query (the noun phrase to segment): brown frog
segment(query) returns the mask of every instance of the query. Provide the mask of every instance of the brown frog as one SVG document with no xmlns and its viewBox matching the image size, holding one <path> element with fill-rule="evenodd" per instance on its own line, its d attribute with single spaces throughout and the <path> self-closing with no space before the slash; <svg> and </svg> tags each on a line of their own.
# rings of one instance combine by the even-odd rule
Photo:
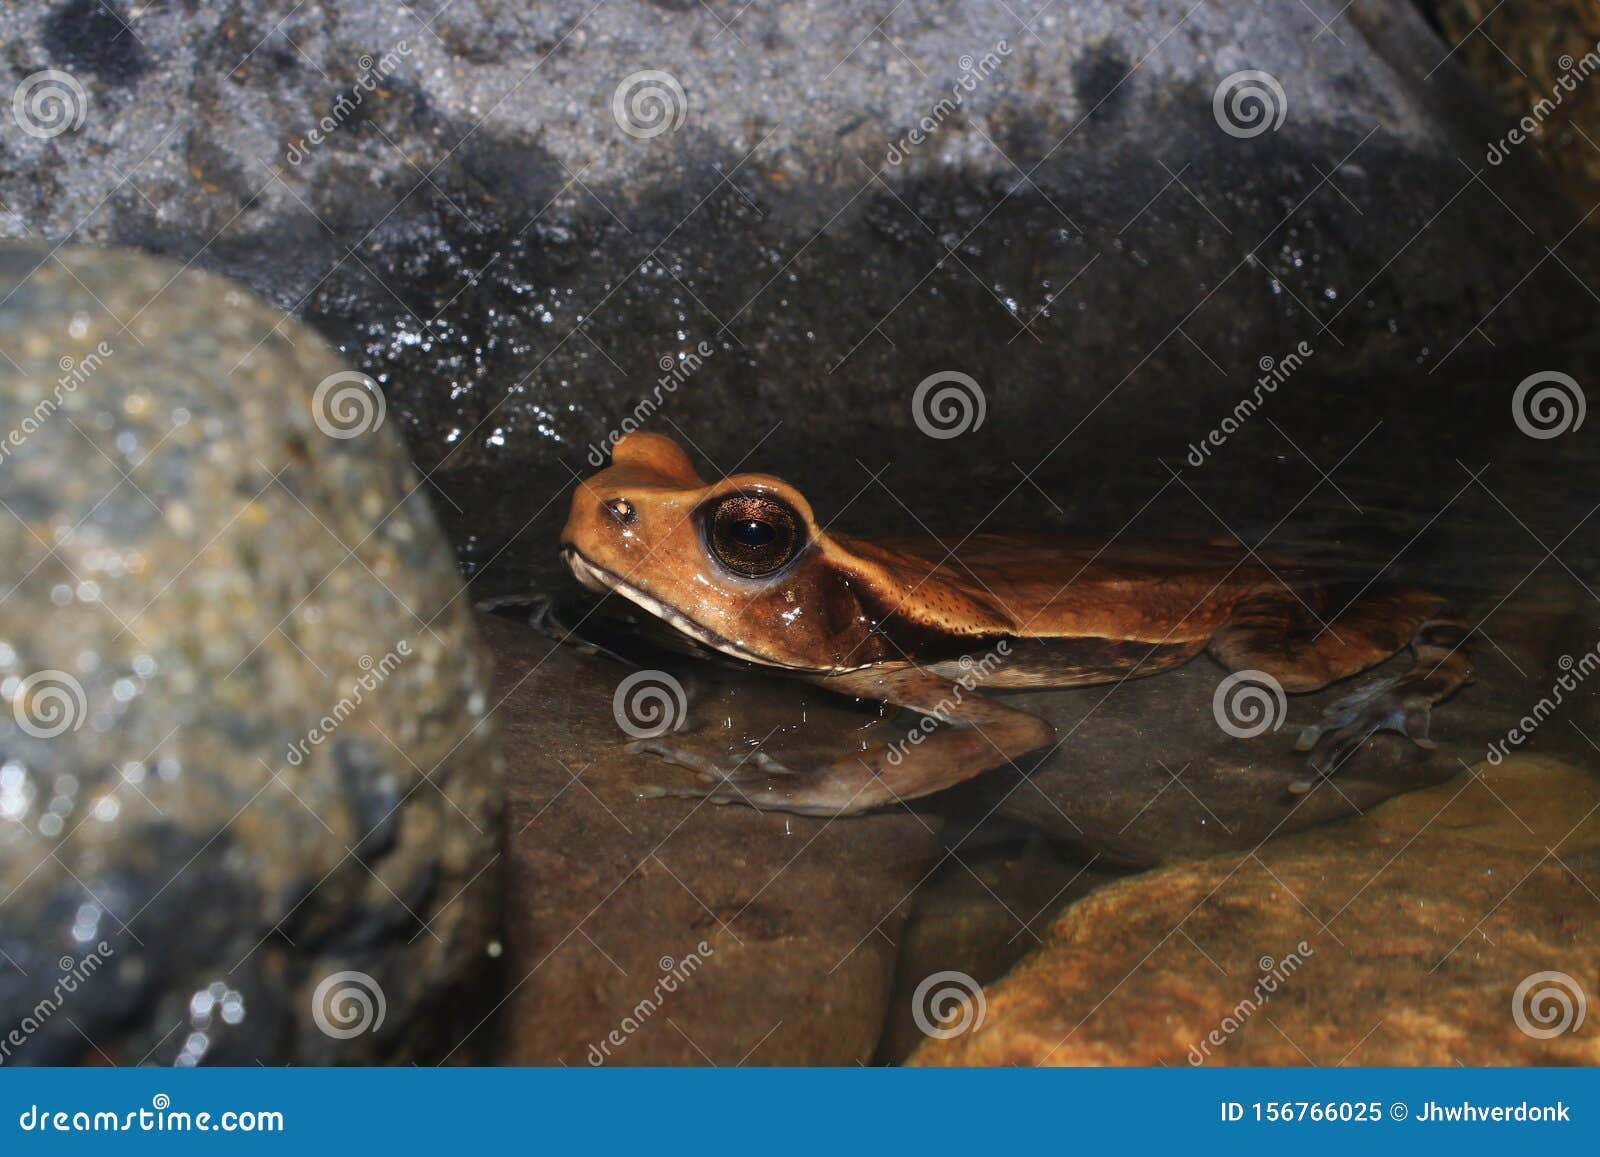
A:
<svg viewBox="0 0 1600 1157">
<path fill-rule="evenodd" d="M 777 671 L 839 693 L 903 707 L 924 717 L 905 742 L 883 743 L 810 769 L 792 770 L 763 755 L 724 770 L 656 738 L 631 745 L 695 769 L 698 785 L 648 788 L 644 794 L 688 796 L 803 814 L 843 815 L 935 792 L 1053 743 L 1053 725 L 976 690 L 1081 686 L 1155 674 L 1207 652 L 1229 670 L 1263 672 L 1288 692 L 1309 692 L 1373 667 L 1410 644 L 1415 661 L 1405 673 L 1378 680 L 1335 704 L 1299 736 L 1311 773 L 1289 789 L 1301 793 L 1335 770 L 1376 730 L 1395 729 L 1427 748 L 1430 709 L 1470 680 L 1467 626 L 1441 614 L 1444 599 L 1418 590 L 1371 591 L 1327 621 L 1323 588 L 1292 560 L 1260 557 L 1237 541 L 1184 543 L 1055 533 L 973 534 L 963 538 L 857 538 L 825 529 L 797 489 L 773 476 L 746 472 L 707 485 L 678 445 L 664 436 L 636 432 L 615 443 L 612 465 L 577 486 L 561 541 L 562 555 L 585 586 L 622 596 L 667 624 L 687 647 Z"/>
</svg>

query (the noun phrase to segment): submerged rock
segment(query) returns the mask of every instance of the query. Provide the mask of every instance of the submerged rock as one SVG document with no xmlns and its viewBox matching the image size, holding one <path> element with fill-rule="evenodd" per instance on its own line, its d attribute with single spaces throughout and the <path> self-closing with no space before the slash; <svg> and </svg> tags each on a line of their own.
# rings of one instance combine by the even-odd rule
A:
<svg viewBox="0 0 1600 1157">
<path fill-rule="evenodd" d="M 1475 681 L 1433 711 L 1431 735 L 1438 747 L 1426 751 L 1402 736 L 1381 732 L 1362 747 L 1335 776 L 1307 795 L 1291 794 L 1289 785 L 1304 774 L 1305 756 L 1292 750 L 1300 729 L 1318 719 L 1323 708 L 1369 681 L 1407 668 L 1410 654 L 1316 694 L 1249 701 L 1249 684 L 1227 688 L 1228 672 L 1204 655 L 1176 671 L 1119 685 L 1008 697 L 1007 702 L 1053 720 L 1061 747 L 1025 776 L 1000 771 L 975 783 L 986 805 L 1118 864 L 1150 865 L 1258 846 L 1262 841 L 1356 815 L 1387 798 L 1449 779 L 1486 753 L 1587 649 L 1600 647 L 1600 629 L 1587 591 L 1560 573 L 1537 575 L 1520 570 L 1485 584 L 1509 593 L 1468 618 L 1481 629 L 1473 641 Z M 1559 721 L 1534 736 L 1531 749 L 1584 759 L 1593 751 L 1581 732 Z M 1582 685 L 1564 698 L 1567 712 L 1582 727 L 1600 699 L 1600 689 Z"/>
<path fill-rule="evenodd" d="M 918 889 L 898 958 L 895 990 L 877 1057 L 882 1063 L 900 1063 L 922 1043 L 941 1008 L 940 992 L 958 1001 L 1001 977 L 1041 941 L 1058 912 L 1065 906 L 1122 875 L 1106 868 L 1097 860 L 1077 861 L 1035 837 L 1020 842 L 985 846 L 980 831 L 953 842 L 949 855 L 942 859 L 939 872 Z"/>
<path fill-rule="evenodd" d="M 1271 843 L 1244 855 L 1223 855 L 1114 883 L 1064 911 L 1039 949 L 986 993 L 986 1016 L 968 1032 L 924 1044 L 913 1060 L 921 1064 L 1278 1064 L 1447 1065 L 1600 1063 L 1600 1025 L 1591 1009 L 1600 956 L 1600 780 L 1594 773 L 1551 760 L 1518 756 L 1496 767 L 1484 763 L 1448 783 L 1384 803 L 1363 818 Z"/>
<path fill-rule="evenodd" d="M 497 920 L 498 778 L 486 715 L 488 675 L 450 552 L 378 395 L 355 378 L 324 343 L 235 284 L 128 252 L 0 248 L 0 696 L 0 1026 L 19 1029 L 3 1060 L 50 1063 L 350 1063 L 405 1057 L 435 1059 L 449 1049 L 433 1018 L 474 971 Z"/>
<path fill-rule="evenodd" d="M 871 1061 L 887 1010 L 898 942 L 913 892 L 938 855 L 938 829 L 932 817 L 905 809 L 835 822 L 683 800 L 637 798 L 640 786 L 689 778 L 689 772 L 626 750 L 615 697 L 630 669 L 615 662 L 586 656 L 514 622 L 485 618 L 482 629 L 495 655 L 499 684 L 496 715 L 508 765 L 507 1001 L 486 1035 L 499 1035 L 498 1059 L 515 1064 L 851 1064 Z M 765 749 L 795 761 L 841 744 L 862 717 L 791 681 L 753 678 L 693 664 L 672 666 L 693 724 L 674 739 L 718 758 L 766 737 Z M 670 690 L 667 672 L 653 671 L 651 685 Z"/>
</svg>

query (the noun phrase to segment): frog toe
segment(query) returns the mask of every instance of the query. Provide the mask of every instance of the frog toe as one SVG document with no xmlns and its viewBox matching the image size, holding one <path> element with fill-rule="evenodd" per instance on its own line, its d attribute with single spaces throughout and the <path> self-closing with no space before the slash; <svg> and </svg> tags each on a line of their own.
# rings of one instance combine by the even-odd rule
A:
<svg viewBox="0 0 1600 1157">
<path fill-rule="evenodd" d="M 1409 689 L 1404 678 L 1395 677 L 1379 680 L 1332 704 L 1325 710 L 1321 720 L 1304 728 L 1297 739 L 1296 750 L 1310 753 L 1307 762 L 1308 775 L 1290 784 L 1291 794 L 1305 794 L 1318 782 L 1336 773 L 1367 740 L 1380 731 L 1393 731 L 1405 735 L 1421 748 L 1432 749 L 1438 745 L 1429 736 L 1432 700 Z"/>
<path fill-rule="evenodd" d="M 670 764 L 687 768 L 694 772 L 698 779 L 706 783 L 713 783 L 730 774 L 713 760 L 688 749 L 656 738 L 633 740 L 624 749 L 631 754 L 646 754 L 653 755 Z"/>
<path fill-rule="evenodd" d="M 757 751 L 725 767 L 712 759 L 659 739 L 644 739 L 628 743 L 627 750 L 632 753 L 654 755 L 669 763 L 687 768 L 693 772 L 697 782 L 693 784 L 648 784 L 636 789 L 638 798 L 685 798 L 703 800 L 720 805 L 738 803 L 760 810 L 785 810 L 819 815 L 805 790 L 807 775 L 789 768 L 765 753 Z"/>
</svg>

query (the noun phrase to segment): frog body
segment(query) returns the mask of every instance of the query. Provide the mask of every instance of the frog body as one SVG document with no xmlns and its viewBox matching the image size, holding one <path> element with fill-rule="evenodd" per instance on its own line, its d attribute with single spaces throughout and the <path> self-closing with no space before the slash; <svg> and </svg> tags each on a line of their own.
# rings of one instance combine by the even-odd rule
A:
<svg viewBox="0 0 1600 1157">
<path fill-rule="evenodd" d="M 1466 626 L 1443 613 L 1444 599 L 1416 590 L 1371 590 L 1335 614 L 1316 578 L 1290 559 L 1259 554 L 1234 539 L 1169 540 L 1050 532 L 872 539 L 830 531 L 795 487 L 768 474 L 742 473 L 707 484 L 675 441 L 638 432 L 616 442 L 611 466 L 577 485 L 561 542 L 562 555 L 585 586 L 630 600 L 667 625 L 693 649 L 781 672 L 837 692 L 910 709 L 943 724 L 917 745 L 884 744 L 814 769 L 790 770 L 763 756 L 726 770 L 687 755 L 665 740 L 643 740 L 634 746 L 695 769 L 699 783 L 649 789 L 646 794 L 689 795 L 805 814 L 849 814 L 928 794 L 1053 743 L 1052 725 L 978 690 L 1082 686 L 1156 674 L 1207 653 L 1231 670 L 1258 672 L 1289 692 L 1311 691 L 1366 670 L 1411 644 L 1413 668 L 1342 700 L 1300 736 L 1311 772 L 1290 786 L 1303 792 L 1344 763 L 1374 731 L 1390 728 L 1428 747 L 1429 710 L 1471 679 Z"/>
</svg>

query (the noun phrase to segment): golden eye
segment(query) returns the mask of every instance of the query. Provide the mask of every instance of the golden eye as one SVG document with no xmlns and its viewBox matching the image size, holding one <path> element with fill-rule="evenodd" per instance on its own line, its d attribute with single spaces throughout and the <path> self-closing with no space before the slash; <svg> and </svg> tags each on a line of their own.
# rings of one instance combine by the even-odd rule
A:
<svg viewBox="0 0 1600 1157">
<path fill-rule="evenodd" d="M 800 520 L 788 506 L 771 498 L 755 495 L 732 495 L 717 502 L 707 525 L 708 542 L 713 555 L 728 569 L 748 577 L 761 577 L 774 573 L 792 560 L 804 544 Z"/>
<path fill-rule="evenodd" d="M 619 497 L 609 501 L 605 505 L 612 515 L 620 522 L 625 525 L 631 525 L 637 517 L 634 505 L 628 499 Z"/>
</svg>

